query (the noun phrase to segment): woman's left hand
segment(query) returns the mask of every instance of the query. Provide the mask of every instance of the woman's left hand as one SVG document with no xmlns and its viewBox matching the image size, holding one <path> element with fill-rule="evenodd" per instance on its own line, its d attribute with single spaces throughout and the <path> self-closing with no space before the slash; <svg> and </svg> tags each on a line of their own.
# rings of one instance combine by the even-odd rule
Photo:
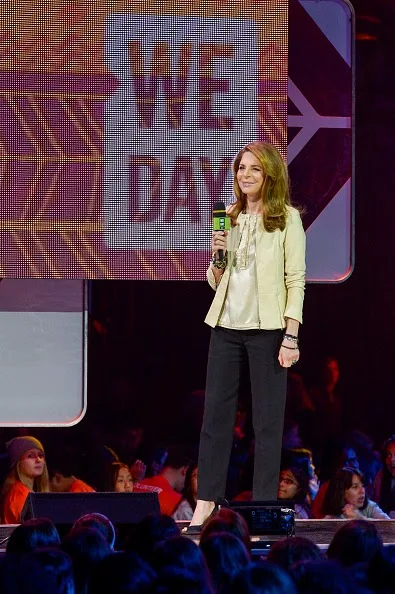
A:
<svg viewBox="0 0 395 594">
<path fill-rule="evenodd" d="M 300 354 L 299 348 L 291 347 L 292 348 L 287 348 L 282 345 L 279 352 L 278 359 L 281 366 L 288 368 L 295 364 L 299 360 Z"/>
<path fill-rule="evenodd" d="M 144 479 L 146 472 L 147 466 L 140 460 L 136 460 L 132 466 L 131 464 L 130 471 L 133 481 L 138 481 Z"/>
</svg>

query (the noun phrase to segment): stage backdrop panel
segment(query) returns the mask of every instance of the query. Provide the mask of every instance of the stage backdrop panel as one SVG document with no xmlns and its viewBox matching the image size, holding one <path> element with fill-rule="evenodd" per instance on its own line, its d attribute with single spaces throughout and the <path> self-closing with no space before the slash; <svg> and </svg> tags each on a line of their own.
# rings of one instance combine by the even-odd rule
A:
<svg viewBox="0 0 395 594">
<path fill-rule="evenodd" d="M 0 395 L 0 426 L 24 426 L 73 425 L 81 419 L 86 409 L 86 344 L 87 320 L 84 281 L 75 280 L 33 279 L 3 279 L 0 283 L 0 373 L 2 384 Z"/>
<path fill-rule="evenodd" d="M 354 141 L 353 137 L 354 49 L 354 12 L 349 0 L 289 0 L 289 76 L 288 99 L 288 161 L 294 200 L 305 207 L 303 220 L 307 235 L 307 279 L 311 282 L 339 282 L 347 279 L 353 270 L 354 256 L 354 187 L 353 164 Z"/>
<path fill-rule="evenodd" d="M 0 41 L 1 58 L 0 82 L 0 277 L 172 279 L 203 279 L 209 255 L 212 202 L 219 200 L 231 202 L 231 160 L 242 145 L 259 138 L 274 143 L 286 158 L 288 15 L 288 0 L 203 0 L 191 1 L 91 0 L 3 0 L 1 8 Z"/>
</svg>

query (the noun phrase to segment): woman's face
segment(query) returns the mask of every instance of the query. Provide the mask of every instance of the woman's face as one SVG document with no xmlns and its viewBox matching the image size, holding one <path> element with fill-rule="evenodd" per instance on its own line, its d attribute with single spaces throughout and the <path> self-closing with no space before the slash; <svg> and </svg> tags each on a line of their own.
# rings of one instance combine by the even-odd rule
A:
<svg viewBox="0 0 395 594">
<path fill-rule="evenodd" d="M 345 490 L 345 499 L 346 503 L 350 504 L 357 508 L 362 508 L 365 498 L 365 488 L 359 476 L 354 474 L 352 478 L 352 483 L 350 488 Z"/>
<path fill-rule="evenodd" d="M 45 463 L 45 455 L 39 448 L 33 448 L 25 453 L 19 462 L 19 469 L 22 474 L 29 478 L 33 479 L 42 475 L 44 469 Z"/>
<path fill-rule="evenodd" d="M 114 488 L 115 492 L 133 492 L 133 483 L 131 474 L 128 468 L 126 466 L 120 468 L 116 482 Z"/>
<path fill-rule="evenodd" d="M 288 499 L 292 500 L 297 494 L 300 488 L 299 485 L 291 471 L 285 470 L 280 473 L 278 492 L 276 496 L 280 499 Z"/>
<path fill-rule="evenodd" d="M 247 151 L 242 156 L 237 173 L 237 181 L 242 192 L 247 195 L 248 198 L 252 198 L 259 199 L 261 195 L 261 191 L 265 177 L 263 169 L 257 158 L 251 152 Z"/>
</svg>

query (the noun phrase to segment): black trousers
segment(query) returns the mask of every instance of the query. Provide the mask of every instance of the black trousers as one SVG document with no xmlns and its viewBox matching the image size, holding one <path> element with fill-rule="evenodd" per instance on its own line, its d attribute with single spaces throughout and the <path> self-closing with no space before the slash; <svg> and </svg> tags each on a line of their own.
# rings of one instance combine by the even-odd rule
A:
<svg viewBox="0 0 395 594">
<path fill-rule="evenodd" d="M 248 358 L 252 398 L 252 418 L 255 437 L 255 452 L 253 494 L 254 500 L 270 500 L 277 499 L 278 480 L 279 476 L 286 390 L 287 371 L 278 363 L 278 355 L 283 334 L 283 330 L 233 330 L 217 327 L 212 330 L 208 359 L 204 414 L 200 440 L 199 457 L 198 498 L 209 501 L 214 501 L 225 495 L 227 473 L 231 451 L 243 361 Z"/>
</svg>

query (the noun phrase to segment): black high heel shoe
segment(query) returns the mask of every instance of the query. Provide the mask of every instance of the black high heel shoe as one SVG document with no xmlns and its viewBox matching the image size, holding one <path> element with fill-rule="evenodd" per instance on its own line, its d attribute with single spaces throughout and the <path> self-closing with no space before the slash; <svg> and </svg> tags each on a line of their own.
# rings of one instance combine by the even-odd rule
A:
<svg viewBox="0 0 395 594">
<path fill-rule="evenodd" d="M 203 527 L 207 521 L 216 515 L 219 510 L 223 507 L 229 507 L 228 501 L 224 498 L 219 498 L 215 504 L 213 509 L 209 515 L 202 524 L 196 525 L 190 525 L 183 530 L 181 534 L 192 535 L 197 535 L 201 533 Z"/>
</svg>

